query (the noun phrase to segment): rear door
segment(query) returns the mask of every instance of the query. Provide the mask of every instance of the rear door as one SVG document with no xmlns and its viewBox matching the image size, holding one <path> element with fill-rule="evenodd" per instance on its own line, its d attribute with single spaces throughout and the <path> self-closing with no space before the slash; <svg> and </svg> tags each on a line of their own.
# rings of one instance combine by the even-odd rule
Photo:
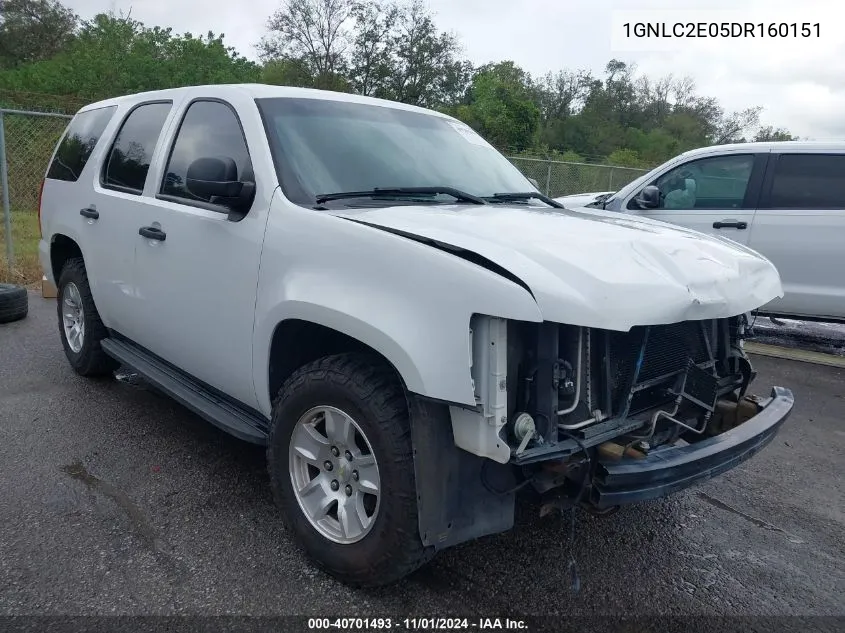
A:
<svg viewBox="0 0 845 633">
<path fill-rule="evenodd" d="M 142 195 L 150 165 L 158 149 L 160 139 L 173 106 L 170 100 L 139 103 L 123 111 L 118 131 L 109 144 L 99 171 L 95 176 L 93 189 L 84 204 L 96 213 L 97 242 L 94 248 L 97 259 L 94 266 L 87 267 L 98 278 L 101 291 L 95 298 L 106 325 L 131 338 L 143 330 L 144 324 L 139 320 L 138 296 L 133 277 L 139 218 L 150 199 Z"/>
<path fill-rule="evenodd" d="M 636 193 L 627 204 L 628 210 L 644 216 L 690 228 L 705 233 L 722 236 L 747 245 L 768 154 L 762 153 L 734 152 L 693 159 L 671 168 L 647 184 L 657 186 L 661 193 L 659 207 L 652 209 L 640 209 L 634 200 Z"/>
<path fill-rule="evenodd" d="M 822 150 L 795 149 L 797 151 L 782 150 L 772 154 L 750 240 L 749 245 L 772 261 L 780 273 L 785 296 L 768 304 L 764 309 L 789 315 L 845 318 L 845 171 L 845 154 Z"/>
</svg>

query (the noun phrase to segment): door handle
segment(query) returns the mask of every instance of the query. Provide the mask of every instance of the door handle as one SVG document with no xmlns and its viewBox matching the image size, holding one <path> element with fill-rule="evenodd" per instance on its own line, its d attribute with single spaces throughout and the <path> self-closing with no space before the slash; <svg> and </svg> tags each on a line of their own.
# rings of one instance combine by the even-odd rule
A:
<svg viewBox="0 0 845 633">
<path fill-rule="evenodd" d="M 154 240 L 165 241 L 166 237 L 166 233 L 160 229 L 156 227 L 150 226 L 146 226 L 140 228 L 138 232 L 143 237 Z"/>
<path fill-rule="evenodd" d="M 79 211 L 81 216 L 92 219 L 98 219 L 99 215 L 98 211 L 92 208 L 84 208 Z"/>
<path fill-rule="evenodd" d="M 712 227 L 716 229 L 727 228 L 734 228 L 742 230 L 747 229 L 747 222 L 743 221 L 730 220 L 714 221 Z"/>
</svg>

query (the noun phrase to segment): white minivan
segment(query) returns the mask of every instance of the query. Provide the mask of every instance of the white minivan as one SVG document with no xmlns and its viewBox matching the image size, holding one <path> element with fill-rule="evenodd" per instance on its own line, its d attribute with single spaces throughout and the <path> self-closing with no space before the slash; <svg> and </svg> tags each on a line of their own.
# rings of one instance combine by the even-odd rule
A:
<svg viewBox="0 0 845 633">
<path fill-rule="evenodd" d="M 587 206 L 645 216 L 731 239 L 749 247 L 768 258 L 778 268 L 785 293 L 761 308 L 759 313 L 828 320 L 845 320 L 845 277 L 841 274 L 845 261 L 845 143 L 788 142 L 744 143 L 706 147 L 683 153 L 651 171 L 610 196 L 603 196 Z M 565 199 L 557 199 L 568 207 Z"/>
</svg>

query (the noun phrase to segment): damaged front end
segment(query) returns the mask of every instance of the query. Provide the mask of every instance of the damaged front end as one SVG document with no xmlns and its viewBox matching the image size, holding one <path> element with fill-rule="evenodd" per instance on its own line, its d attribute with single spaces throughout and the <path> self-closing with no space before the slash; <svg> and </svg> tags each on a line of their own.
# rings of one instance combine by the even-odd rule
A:
<svg viewBox="0 0 845 633">
<path fill-rule="evenodd" d="M 515 467 L 519 478 L 541 495 L 545 510 L 580 505 L 600 514 L 620 505 L 665 496 L 730 469 L 756 453 L 772 439 L 793 408 L 793 396 L 786 388 L 774 387 L 766 399 L 747 393 L 755 373 L 742 347 L 749 325 L 745 314 L 736 317 L 637 327 L 625 332 L 547 323 L 523 323 L 482 316 L 472 318 L 472 376 L 484 430 L 454 407 L 452 418 L 456 445 Z"/>
</svg>

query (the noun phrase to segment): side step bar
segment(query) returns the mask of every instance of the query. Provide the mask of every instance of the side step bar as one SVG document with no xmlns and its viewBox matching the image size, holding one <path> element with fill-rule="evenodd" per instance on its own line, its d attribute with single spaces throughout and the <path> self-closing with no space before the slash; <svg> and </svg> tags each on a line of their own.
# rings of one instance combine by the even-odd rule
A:
<svg viewBox="0 0 845 633">
<path fill-rule="evenodd" d="M 131 368 L 145 379 L 184 406 L 226 432 L 242 440 L 255 444 L 266 445 L 268 434 L 268 421 L 258 414 L 225 398 L 216 395 L 195 379 L 134 344 L 114 337 L 101 340 L 101 347 L 107 354 L 119 362 Z"/>
</svg>

